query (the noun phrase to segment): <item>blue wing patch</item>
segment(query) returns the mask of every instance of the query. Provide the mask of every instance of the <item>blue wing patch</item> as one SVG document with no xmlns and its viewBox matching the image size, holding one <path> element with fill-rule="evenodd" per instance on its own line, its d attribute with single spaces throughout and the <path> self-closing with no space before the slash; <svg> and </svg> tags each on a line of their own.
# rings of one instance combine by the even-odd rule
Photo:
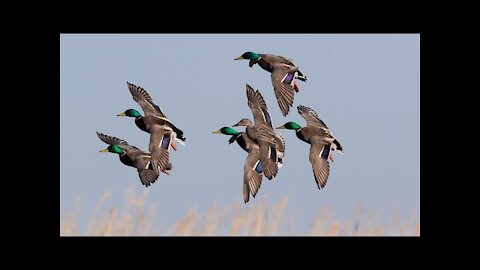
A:
<svg viewBox="0 0 480 270">
<path fill-rule="evenodd" d="M 291 72 L 289 73 L 288 73 L 282 82 L 287 84 L 291 84 L 293 79 L 294 79 L 294 74 L 295 73 Z"/>
<path fill-rule="evenodd" d="M 330 145 L 325 145 L 322 150 L 321 154 L 321 158 L 325 159 L 326 160 L 328 159 L 329 153 L 331 148 Z"/>
<path fill-rule="evenodd" d="M 263 173 L 263 170 L 260 160 L 257 162 L 257 166 L 255 167 L 255 171 L 259 174 Z"/>
<path fill-rule="evenodd" d="M 169 150 L 168 149 L 168 148 L 170 144 L 171 137 L 168 135 L 169 136 L 165 135 L 164 135 L 162 140 L 161 147 L 162 148 Z"/>
<path fill-rule="evenodd" d="M 265 119 L 266 122 L 271 126 L 272 126 L 271 117 L 269 113 L 265 108 L 261 108 L 262 111 L 264 115 Z"/>
</svg>

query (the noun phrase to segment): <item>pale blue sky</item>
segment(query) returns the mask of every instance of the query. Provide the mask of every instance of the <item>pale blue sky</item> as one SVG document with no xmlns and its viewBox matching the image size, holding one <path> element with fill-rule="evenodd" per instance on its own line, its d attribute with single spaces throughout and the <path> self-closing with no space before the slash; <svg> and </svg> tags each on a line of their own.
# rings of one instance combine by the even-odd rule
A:
<svg viewBox="0 0 480 270">
<path fill-rule="evenodd" d="M 266 196 L 273 203 L 288 194 L 289 200 L 286 212 L 298 217 L 297 227 L 301 228 L 309 225 L 320 206 L 329 206 L 337 219 L 349 218 L 360 201 L 364 206 L 387 213 L 394 205 L 404 218 L 420 211 L 420 35 L 414 34 L 150 34 L 79 35 L 68 34 L 60 38 L 60 101 L 60 210 L 69 212 L 74 206 L 74 197 L 80 194 L 83 213 L 79 221 L 84 226 L 100 195 L 108 191 L 112 192 L 108 207 L 123 208 L 126 188 L 134 184 L 137 193 L 148 190 L 147 203 L 155 201 L 157 224 L 170 225 L 194 206 L 203 213 L 214 201 L 220 205 L 242 203 L 242 188 L 243 166 L 246 155 L 236 144 L 228 145 L 228 136 L 212 135 L 211 131 L 234 124 L 243 117 L 252 118 L 245 95 L 245 83 L 262 92 L 276 127 L 292 120 L 305 126 L 304 119 L 297 113 L 296 106 L 301 104 L 313 108 L 341 141 L 345 154 L 335 156 L 327 186 L 322 190 L 317 189 L 308 159 L 309 145 L 297 139 L 293 131 L 279 130 L 286 139 L 286 156 L 284 166 L 274 180 L 269 181 L 265 178 L 258 195 L 244 207 L 260 202 Z M 188 143 L 170 155 L 174 167 L 171 176 L 161 175 L 158 181 L 148 188 L 142 186 L 135 169 L 121 164 L 117 155 L 97 152 L 107 146 L 97 138 L 95 131 L 119 137 L 142 149 L 148 150 L 149 135 L 136 127 L 132 119 L 114 116 L 131 107 L 143 113 L 128 91 L 127 81 L 145 88 L 174 124 L 184 131 Z M 292 58 L 308 78 L 306 83 L 299 81 L 300 92 L 295 95 L 294 106 L 286 118 L 281 115 L 271 84 L 270 74 L 258 67 L 248 68 L 248 61 L 233 61 L 245 51 L 277 54 Z"/>
</svg>

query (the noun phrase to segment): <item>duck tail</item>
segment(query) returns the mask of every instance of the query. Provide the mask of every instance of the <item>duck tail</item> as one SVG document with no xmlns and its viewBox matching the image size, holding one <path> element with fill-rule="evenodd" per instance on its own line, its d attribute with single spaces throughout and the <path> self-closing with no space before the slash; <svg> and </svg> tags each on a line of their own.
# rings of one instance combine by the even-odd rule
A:
<svg viewBox="0 0 480 270">
<path fill-rule="evenodd" d="M 181 144 L 183 146 L 185 146 L 186 142 L 185 144 L 185 138 L 183 137 L 181 138 L 174 138 L 174 140 Z"/>
<path fill-rule="evenodd" d="M 297 79 L 301 80 L 305 82 L 307 81 L 307 76 L 304 76 L 303 73 L 298 70 L 298 74 Z"/>
<path fill-rule="evenodd" d="M 185 138 L 183 134 L 184 134 L 182 130 L 179 129 L 172 124 L 171 126 L 173 130 L 176 134 L 175 140 L 176 139 L 181 145 L 185 145 L 186 138 Z"/>
<path fill-rule="evenodd" d="M 298 79 L 305 82 L 307 81 L 307 77 L 299 77 L 301 76 L 297 77 L 297 79 Z"/>
<path fill-rule="evenodd" d="M 343 148 L 340 143 L 337 139 L 334 139 L 333 143 L 332 144 L 332 150 L 334 150 L 336 152 L 343 154 Z"/>
</svg>

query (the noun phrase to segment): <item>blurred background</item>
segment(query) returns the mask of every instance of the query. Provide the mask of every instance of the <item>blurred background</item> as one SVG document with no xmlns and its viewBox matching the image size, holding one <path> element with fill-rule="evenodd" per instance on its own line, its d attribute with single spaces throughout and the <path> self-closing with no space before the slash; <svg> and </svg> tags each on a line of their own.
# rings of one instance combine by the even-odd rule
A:
<svg viewBox="0 0 480 270">
<path fill-rule="evenodd" d="M 60 235 L 419 235 L 420 213 L 420 35 L 413 34 L 110 34 L 62 34 L 60 40 L 60 138 Z M 300 104 L 313 108 L 343 144 L 345 155 L 335 155 L 326 189 L 318 190 L 308 158 L 309 145 L 299 140 L 293 131 L 276 130 L 286 138 L 286 160 L 277 177 L 270 181 L 265 178 L 257 196 L 244 205 L 242 194 L 243 166 L 247 154 L 235 144 L 227 144 L 228 136 L 210 134 L 213 130 L 232 125 L 244 117 L 253 119 L 245 94 L 245 83 L 260 91 L 266 101 L 275 127 L 292 120 L 303 126 L 305 122 L 295 109 Z M 149 135 L 135 127 L 134 119 L 114 116 L 131 107 L 144 113 L 128 92 L 127 81 L 145 88 L 173 123 L 183 130 L 188 143 L 169 155 L 174 167 L 170 176 L 162 174 L 154 184 L 147 188 L 141 185 L 136 169 L 122 165 L 117 154 L 97 152 L 107 146 L 97 138 L 95 131 L 118 137 L 144 150 L 148 150 Z M 309 79 L 306 83 L 299 81 L 300 92 L 295 94 L 294 105 L 287 117 L 283 117 L 276 101 L 269 73 L 256 66 L 249 68 L 248 61 L 232 60 L 247 51 L 276 54 L 290 58 Z"/>
</svg>

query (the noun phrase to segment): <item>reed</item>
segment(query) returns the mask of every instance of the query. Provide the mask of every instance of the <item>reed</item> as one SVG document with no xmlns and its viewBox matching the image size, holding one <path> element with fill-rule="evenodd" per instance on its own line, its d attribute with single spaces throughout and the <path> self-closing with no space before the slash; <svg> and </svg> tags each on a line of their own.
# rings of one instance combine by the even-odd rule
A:
<svg viewBox="0 0 480 270">
<path fill-rule="evenodd" d="M 75 206 L 70 213 L 61 212 L 60 221 L 60 236 L 67 236 L 223 236 L 420 236 L 420 222 L 414 213 L 405 220 L 399 220 L 397 212 L 392 210 L 390 221 L 385 224 L 381 223 L 379 214 L 371 210 L 365 209 L 360 203 L 350 218 L 345 220 L 340 220 L 333 218 L 331 209 L 321 207 L 311 222 L 310 228 L 304 231 L 295 228 L 295 224 L 298 219 L 296 215 L 286 215 L 285 210 L 288 204 L 288 196 L 270 205 L 267 198 L 258 199 L 249 203 L 251 207 L 244 207 L 241 203 L 231 206 L 220 207 L 216 204 L 212 204 L 205 213 L 199 213 L 196 208 L 189 208 L 185 215 L 166 228 L 161 228 L 154 223 L 155 211 L 155 204 L 146 206 L 145 202 L 147 191 L 136 196 L 134 187 L 127 188 L 124 209 L 110 208 L 100 214 L 111 194 L 106 193 L 100 197 L 97 204 L 90 217 L 86 230 L 81 231 L 76 223 L 81 209 L 80 197 L 75 197 Z"/>
</svg>

